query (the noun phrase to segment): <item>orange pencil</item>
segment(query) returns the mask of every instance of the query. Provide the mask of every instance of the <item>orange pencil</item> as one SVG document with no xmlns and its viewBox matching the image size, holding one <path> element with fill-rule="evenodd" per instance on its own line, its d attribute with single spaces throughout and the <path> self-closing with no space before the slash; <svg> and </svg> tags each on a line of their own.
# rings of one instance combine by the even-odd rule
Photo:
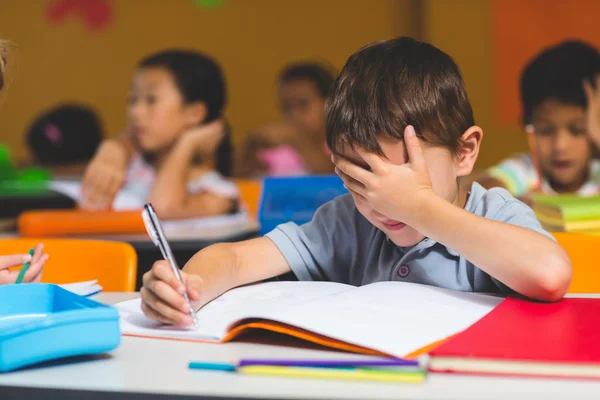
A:
<svg viewBox="0 0 600 400">
<path fill-rule="evenodd" d="M 530 124 L 525 126 L 525 130 L 527 137 L 528 143 L 530 150 L 533 164 L 537 174 L 537 178 L 534 187 L 535 192 L 541 191 L 542 185 L 542 177 L 543 177 L 541 168 L 539 158 L 534 128 L 533 125 Z"/>
</svg>

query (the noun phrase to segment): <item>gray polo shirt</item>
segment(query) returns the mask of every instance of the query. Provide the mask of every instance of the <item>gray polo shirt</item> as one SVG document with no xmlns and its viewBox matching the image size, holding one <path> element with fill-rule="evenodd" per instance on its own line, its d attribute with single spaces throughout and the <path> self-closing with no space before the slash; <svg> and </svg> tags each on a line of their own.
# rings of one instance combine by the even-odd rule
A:
<svg viewBox="0 0 600 400">
<path fill-rule="evenodd" d="M 291 223 L 282 224 L 265 236 L 271 239 L 283 254 L 296 276 L 301 280 L 322 280 L 339 282 L 359 286 L 379 281 L 389 281 L 393 280 L 425 284 L 462 291 L 489 292 L 511 292 L 509 288 L 483 271 L 459 254 L 442 244 L 427 238 L 414 246 L 405 248 L 397 246 L 380 230 L 371 224 L 357 210 L 350 195 L 345 195 L 337 198 L 318 209 L 312 221 L 301 226 Z M 550 234 L 544 231 L 530 208 L 510 195 L 508 191 L 498 188 L 487 190 L 474 182 L 465 209 L 479 216 L 527 228 L 551 238 Z"/>
</svg>

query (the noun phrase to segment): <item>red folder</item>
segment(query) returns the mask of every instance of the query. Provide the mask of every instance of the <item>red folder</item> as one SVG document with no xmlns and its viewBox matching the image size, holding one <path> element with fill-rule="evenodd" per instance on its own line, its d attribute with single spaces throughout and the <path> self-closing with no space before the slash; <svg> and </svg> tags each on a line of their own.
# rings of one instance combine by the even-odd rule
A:
<svg viewBox="0 0 600 400">
<path fill-rule="evenodd" d="M 512 298 L 508 298 L 490 313 L 469 328 L 432 351 L 430 369 L 439 372 L 450 372 L 484 374 L 550 376 L 555 377 L 600 378 L 600 299 L 572 298 L 562 300 L 556 303 L 538 303 Z"/>
</svg>

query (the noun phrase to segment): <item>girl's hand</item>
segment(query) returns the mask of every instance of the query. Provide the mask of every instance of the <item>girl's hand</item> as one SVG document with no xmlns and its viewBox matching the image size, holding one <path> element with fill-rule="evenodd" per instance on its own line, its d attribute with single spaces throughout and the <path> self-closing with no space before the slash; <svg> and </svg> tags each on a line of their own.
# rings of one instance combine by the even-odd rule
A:
<svg viewBox="0 0 600 400">
<path fill-rule="evenodd" d="M 129 159 L 129 155 L 125 146 L 116 140 L 106 140 L 102 145 L 84 172 L 81 189 L 81 208 L 88 210 L 105 210 L 110 209 L 115 198 L 118 192 L 124 184 L 127 165 Z"/>
<path fill-rule="evenodd" d="M 14 255 L 0 256 L 0 284 L 11 284 L 15 283 L 20 271 L 10 271 L 9 268 L 16 267 L 24 264 L 30 261 L 30 265 L 24 276 L 23 283 L 34 282 L 40 282 L 42 274 L 43 267 L 48 258 L 48 254 L 43 254 L 43 244 L 38 244 L 35 249 L 33 256 L 26 254 L 18 254 Z"/>
<path fill-rule="evenodd" d="M 192 128 L 183 133 L 180 140 L 185 146 L 190 146 L 196 152 L 209 156 L 213 155 L 223 139 L 226 133 L 226 127 L 224 121 L 220 119 L 208 124 Z"/>
</svg>

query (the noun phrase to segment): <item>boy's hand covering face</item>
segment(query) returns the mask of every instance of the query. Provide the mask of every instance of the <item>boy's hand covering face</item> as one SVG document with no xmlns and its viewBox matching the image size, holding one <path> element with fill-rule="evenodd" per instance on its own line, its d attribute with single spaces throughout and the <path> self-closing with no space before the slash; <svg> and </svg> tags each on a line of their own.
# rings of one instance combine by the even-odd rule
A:
<svg viewBox="0 0 600 400">
<path fill-rule="evenodd" d="M 586 118 L 586 125 L 588 132 L 590 138 L 597 148 L 600 148 L 600 75 L 595 77 L 594 87 L 591 82 L 586 80 L 583 84 L 588 104 L 587 103 Z"/>
<path fill-rule="evenodd" d="M 418 209 L 424 197 L 433 193 L 429 170 L 424 158 L 420 142 L 412 126 L 407 126 L 404 132 L 404 141 L 408 155 L 407 163 L 400 165 L 393 164 L 377 155 L 358 149 L 356 151 L 370 167 L 370 171 L 355 164 L 340 156 L 333 156 L 332 160 L 336 166 L 336 172 L 341 178 L 355 201 L 367 204 L 374 210 L 387 217 L 404 222 L 406 218 Z"/>
</svg>

